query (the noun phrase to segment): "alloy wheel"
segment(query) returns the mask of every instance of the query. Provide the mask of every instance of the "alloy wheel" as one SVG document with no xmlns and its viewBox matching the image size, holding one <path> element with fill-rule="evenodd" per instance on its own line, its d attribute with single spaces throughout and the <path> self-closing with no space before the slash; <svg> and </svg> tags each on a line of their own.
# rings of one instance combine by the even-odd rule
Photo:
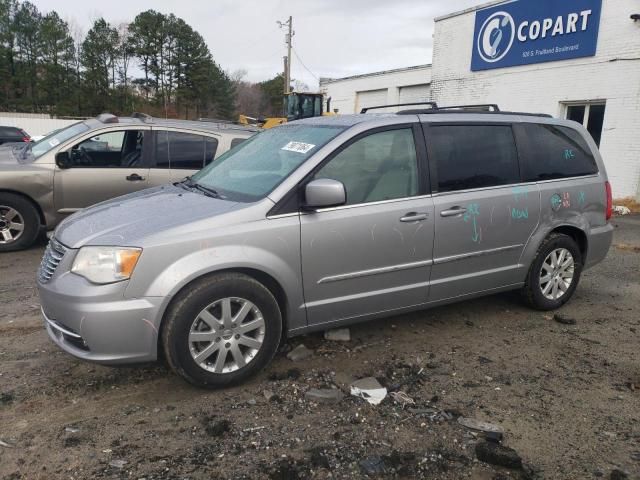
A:
<svg viewBox="0 0 640 480">
<path fill-rule="evenodd" d="M 553 249 L 545 259 L 542 265 L 540 273 L 540 288 L 544 297 L 550 300 L 557 300 L 563 296 L 568 290 L 572 283 L 574 278 L 575 266 L 574 258 L 569 250 L 564 248 Z"/>
<path fill-rule="evenodd" d="M 200 367 L 208 371 L 220 374 L 233 372 L 242 368 L 252 361 L 258 353 L 263 343 L 265 335 L 265 322 L 261 311 L 251 302 L 245 299 L 236 297 L 229 297 L 215 301 L 203 309 L 192 323 L 189 334 L 189 347 L 192 358 Z"/>
<path fill-rule="evenodd" d="M 8 244 L 17 241 L 22 235 L 25 228 L 25 224 L 24 219 L 18 211 L 11 207 L 3 205 L 0 205 L 0 244 Z"/>
</svg>

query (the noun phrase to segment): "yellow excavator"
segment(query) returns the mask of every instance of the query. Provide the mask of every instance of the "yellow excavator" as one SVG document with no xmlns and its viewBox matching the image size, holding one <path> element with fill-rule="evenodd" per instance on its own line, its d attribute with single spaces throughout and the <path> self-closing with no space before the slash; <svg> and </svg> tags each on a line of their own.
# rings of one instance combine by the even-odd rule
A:
<svg viewBox="0 0 640 480">
<path fill-rule="evenodd" d="M 269 117 L 260 119 L 239 114 L 238 123 L 244 125 L 255 125 L 265 129 L 274 127 L 290 121 L 321 116 L 334 115 L 338 112 L 332 112 L 330 108 L 331 98 L 327 98 L 326 103 L 326 111 L 323 111 L 323 103 L 324 97 L 322 93 L 296 92 L 292 92 L 283 96 L 284 112 L 286 116 L 280 117 Z"/>
</svg>

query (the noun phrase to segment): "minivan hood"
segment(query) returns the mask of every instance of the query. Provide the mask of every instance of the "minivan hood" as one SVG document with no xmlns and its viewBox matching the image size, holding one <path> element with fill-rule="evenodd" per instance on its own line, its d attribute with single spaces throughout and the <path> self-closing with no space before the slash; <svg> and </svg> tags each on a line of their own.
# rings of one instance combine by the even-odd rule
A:
<svg viewBox="0 0 640 480">
<path fill-rule="evenodd" d="M 86 245 L 105 245 L 138 246 L 143 238 L 171 229 L 225 213 L 237 209 L 243 208 L 246 204 L 239 203 L 210 197 L 172 185 L 164 185 L 130 194 L 100 203 L 76 213 L 61 223 L 56 230 L 54 235 L 57 240 L 67 247 L 76 248 Z"/>
</svg>

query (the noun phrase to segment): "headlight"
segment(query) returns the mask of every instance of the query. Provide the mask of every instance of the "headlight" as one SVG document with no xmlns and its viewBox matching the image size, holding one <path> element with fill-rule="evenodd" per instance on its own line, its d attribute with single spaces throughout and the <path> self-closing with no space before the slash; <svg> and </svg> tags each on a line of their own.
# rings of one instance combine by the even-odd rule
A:
<svg viewBox="0 0 640 480">
<path fill-rule="evenodd" d="M 94 283 L 101 284 L 112 283 L 130 278 L 136 265 L 142 250 L 141 248 L 95 247 L 92 246 L 88 247 L 82 247 L 76 256 L 71 271 L 74 273 L 82 276 Z"/>
</svg>

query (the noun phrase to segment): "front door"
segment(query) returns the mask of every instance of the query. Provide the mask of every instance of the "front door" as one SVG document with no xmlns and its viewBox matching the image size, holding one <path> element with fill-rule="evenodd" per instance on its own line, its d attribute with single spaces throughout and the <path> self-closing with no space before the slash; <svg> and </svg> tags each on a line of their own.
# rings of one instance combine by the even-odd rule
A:
<svg viewBox="0 0 640 480">
<path fill-rule="evenodd" d="M 301 248 L 304 291 L 309 325 L 369 315 L 422 304 L 427 301 L 434 226 L 432 199 L 426 194 L 426 170 L 423 155 L 423 139 L 420 131 L 411 125 L 360 135 L 321 167 L 314 178 L 329 178 L 341 181 L 346 186 L 346 205 L 301 215 Z"/>
<path fill-rule="evenodd" d="M 540 194 L 536 184 L 521 184 L 517 150 L 511 126 L 498 124 L 472 125 L 449 124 L 445 125 L 432 124 L 426 130 L 434 184 L 435 225 L 434 262 L 431 277 L 430 301 L 436 301 L 499 288 L 523 282 L 527 268 L 519 263 L 522 251 L 539 221 L 540 213 Z"/>
<path fill-rule="evenodd" d="M 85 139 L 72 146 L 69 152 L 71 167 L 64 169 L 56 168 L 54 176 L 54 201 L 58 213 L 70 213 L 106 200 L 142 189 L 147 187 L 149 169 L 144 155 L 146 146 L 149 142 L 149 130 L 139 129 L 126 129 L 104 132 Z"/>
</svg>

